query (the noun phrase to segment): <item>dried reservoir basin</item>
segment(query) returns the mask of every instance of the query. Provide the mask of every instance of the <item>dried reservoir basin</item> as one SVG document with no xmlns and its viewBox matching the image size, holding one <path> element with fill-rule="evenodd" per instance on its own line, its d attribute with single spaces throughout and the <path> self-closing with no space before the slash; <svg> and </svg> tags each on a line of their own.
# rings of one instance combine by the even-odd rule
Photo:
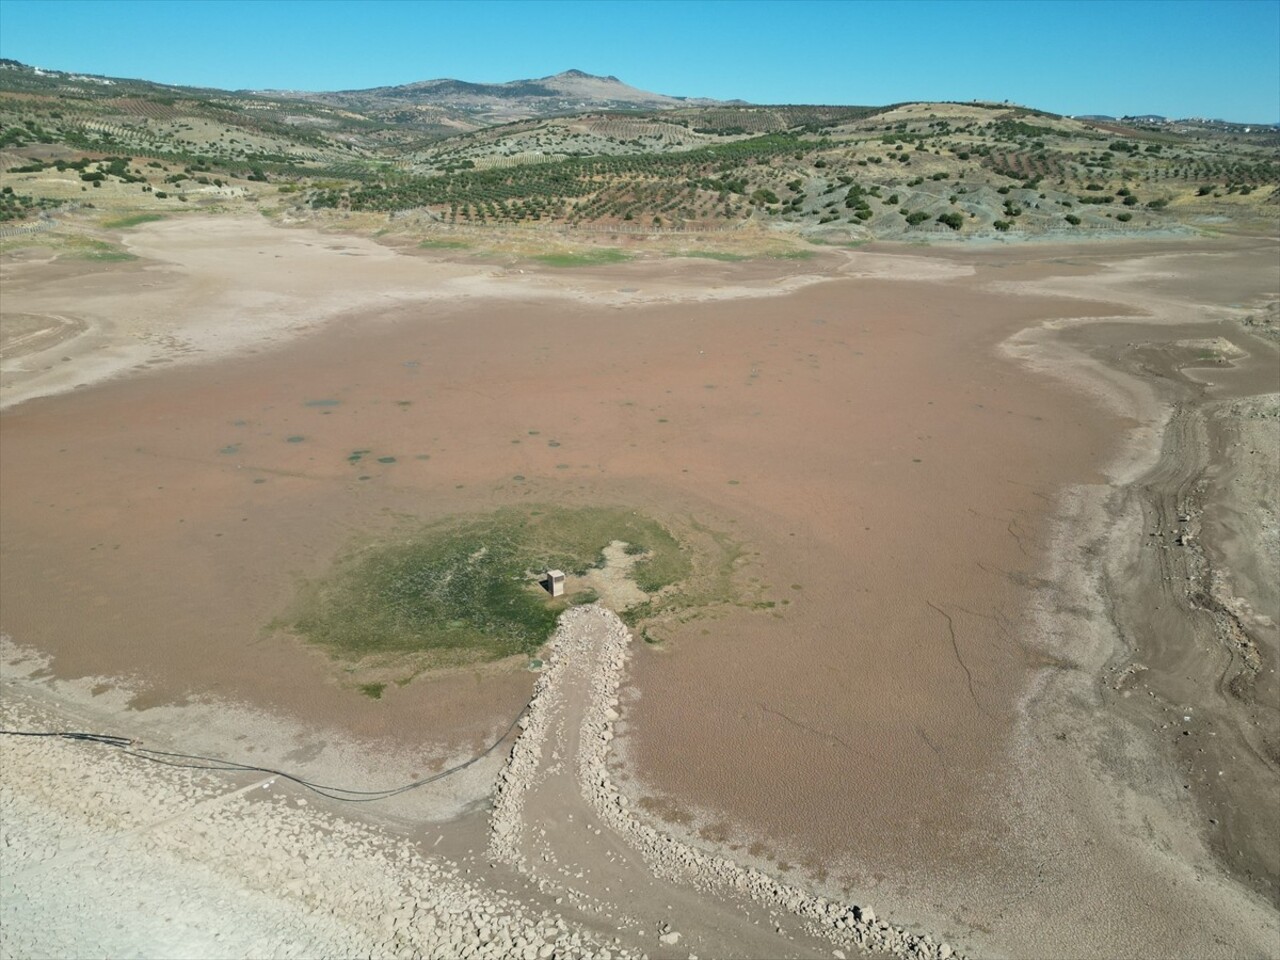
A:
<svg viewBox="0 0 1280 960">
<path fill-rule="evenodd" d="M 403 305 L 349 314 L 309 337 L 264 353 L 144 374 L 25 404 L 3 414 L 3 629 L 17 640 L 52 652 L 60 676 L 135 674 L 149 685 L 136 707 L 210 693 L 264 705 L 310 722 L 411 743 L 428 737 L 476 744 L 523 703 L 531 681 L 515 664 L 488 665 L 416 680 L 371 702 L 326 657 L 265 629 L 291 603 L 299 579 L 320 576 L 353 541 L 393 531 L 404 516 L 428 520 L 523 503 L 626 504 L 677 523 L 692 519 L 728 534 L 744 549 L 738 575 L 747 601 L 661 631 L 662 644 L 639 650 L 623 742 L 635 788 L 657 814 L 735 843 L 768 836 L 745 851 L 861 891 L 905 892 L 910 878 L 934 877 L 940 890 L 974 873 L 1001 874 L 1006 834 L 1003 767 L 1018 701 L 1039 661 L 1026 644 L 1024 607 L 1043 567 L 1048 511 L 1063 484 L 1095 482 L 1124 425 L 1060 384 L 1036 376 L 995 352 L 997 342 L 1044 317 L 1120 314 L 1116 305 L 991 293 L 985 282 L 1092 271 L 1092 266 L 980 262 L 975 276 L 928 283 L 846 278 L 762 299 L 626 307 L 491 300 Z"/>
<path fill-rule="evenodd" d="M 1064 304 L 986 294 L 972 285 L 859 280 L 828 283 L 780 298 L 616 309 L 496 303 L 402 307 L 377 319 L 353 314 L 309 339 L 268 353 L 122 380 L 15 408 L 4 416 L 4 628 L 20 641 L 53 650 L 61 674 L 143 673 L 156 699 L 209 692 L 233 695 L 373 733 L 487 729 L 477 716 L 516 707 L 528 686 L 524 676 L 501 669 L 412 684 L 376 705 L 334 684 L 327 661 L 262 633 L 289 603 L 297 576 L 316 576 L 353 537 L 389 529 L 394 514 L 432 518 L 530 500 L 634 504 L 659 516 L 690 517 L 730 532 L 749 552 L 744 570 L 772 611 L 731 609 L 667 633 L 665 652 L 639 661 L 636 760 L 654 784 L 697 805 L 727 808 L 776 837 L 811 841 L 815 850 L 859 851 L 876 863 L 952 835 L 974 842 L 955 788 L 972 793 L 1005 732 L 1027 663 L 1015 630 L 1021 580 L 1035 573 L 1042 512 L 1057 482 L 1087 478 L 1103 447 L 1106 425 L 1081 403 L 992 355 L 993 342 Z"/>
</svg>

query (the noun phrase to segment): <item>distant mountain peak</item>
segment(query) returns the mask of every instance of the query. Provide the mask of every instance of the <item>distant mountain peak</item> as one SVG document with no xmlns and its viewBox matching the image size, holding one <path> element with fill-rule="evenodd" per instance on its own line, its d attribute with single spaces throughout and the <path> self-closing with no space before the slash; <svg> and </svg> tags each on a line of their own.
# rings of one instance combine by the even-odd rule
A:
<svg viewBox="0 0 1280 960">
<path fill-rule="evenodd" d="M 276 95 L 352 105 L 365 109 L 378 103 L 399 110 L 409 107 L 426 107 L 456 111 L 483 124 L 502 123 L 533 117 L 596 110 L 637 109 L 650 110 L 692 105 L 709 105 L 718 101 L 664 95 L 632 87 L 615 76 L 600 76 L 572 68 L 550 76 L 497 83 L 476 83 L 452 79 L 425 80 L 389 87 L 304 94 L 271 91 Z"/>
<path fill-rule="evenodd" d="M 577 69 L 569 69 L 557 74 L 547 77 L 541 79 L 546 80 L 581 80 L 604 81 L 622 85 L 622 81 L 617 77 L 612 75 L 596 75 Z"/>
</svg>

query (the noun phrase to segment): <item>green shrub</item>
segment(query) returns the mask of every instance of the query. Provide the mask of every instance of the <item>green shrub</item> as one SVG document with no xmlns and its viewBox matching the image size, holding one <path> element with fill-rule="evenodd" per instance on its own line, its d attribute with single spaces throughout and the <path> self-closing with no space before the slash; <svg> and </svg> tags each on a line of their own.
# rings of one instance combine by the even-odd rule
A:
<svg viewBox="0 0 1280 960">
<path fill-rule="evenodd" d="M 1070 224 L 1076 226 L 1080 224 L 1081 220 L 1079 217 L 1072 214 L 1067 214 L 1064 219 Z"/>
<path fill-rule="evenodd" d="M 959 230 L 963 223 L 963 216 L 956 212 L 940 214 L 936 219 L 937 222 L 947 226 L 954 230 Z"/>
</svg>

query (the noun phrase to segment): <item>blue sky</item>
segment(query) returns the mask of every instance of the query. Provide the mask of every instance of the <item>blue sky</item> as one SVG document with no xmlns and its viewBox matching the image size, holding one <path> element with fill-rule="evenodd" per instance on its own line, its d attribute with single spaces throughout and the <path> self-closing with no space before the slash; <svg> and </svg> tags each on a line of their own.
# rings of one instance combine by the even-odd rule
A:
<svg viewBox="0 0 1280 960">
<path fill-rule="evenodd" d="M 1056 112 L 1204 116 L 1255 122 L 1280 122 L 1280 0 L 1136 0 L 1132 2 L 979 2 L 912 0 L 897 3 L 746 0 L 711 2 L 537 2 L 440 2 L 320 0 L 0 0 L 0 56 L 51 68 L 224 88 L 348 89 L 443 77 L 492 82 L 542 76 L 570 68 L 615 76 L 638 87 L 670 94 L 766 102 L 874 104 L 921 99 L 1006 99 Z"/>
</svg>

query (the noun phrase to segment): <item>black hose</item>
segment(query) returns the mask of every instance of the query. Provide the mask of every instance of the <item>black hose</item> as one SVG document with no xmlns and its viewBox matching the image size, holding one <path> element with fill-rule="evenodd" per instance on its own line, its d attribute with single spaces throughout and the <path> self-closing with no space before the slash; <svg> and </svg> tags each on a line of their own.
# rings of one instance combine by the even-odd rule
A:
<svg viewBox="0 0 1280 960">
<path fill-rule="evenodd" d="M 329 799 L 353 803 L 384 800 L 440 780 L 468 767 L 492 753 L 511 733 L 527 709 L 527 704 L 515 717 L 503 733 L 481 753 L 457 765 L 429 776 L 401 786 L 377 790 L 359 790 L 315 783 L 285 771 L 211 757 L 150 749 L 137 746 L 137 741 L 121 736 L 88 732 L 0 730 L 0 735 L 55 738 L 93 743 L 114 747 L 133 757 L 171 767 L 216 771 L 261 773 L 281 777 Z"/>
</svg>

